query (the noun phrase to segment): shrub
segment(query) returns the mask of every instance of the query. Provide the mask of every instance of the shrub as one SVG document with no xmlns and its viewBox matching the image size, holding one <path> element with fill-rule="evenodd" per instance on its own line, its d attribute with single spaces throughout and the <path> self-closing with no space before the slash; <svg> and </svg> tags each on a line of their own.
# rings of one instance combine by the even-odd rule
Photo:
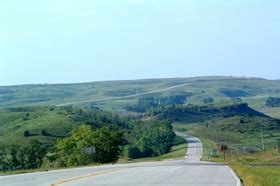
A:
<svg viewBox="0 0 280 186">
<path fill-rule="evenodd" d="M 30 135 L 30 131 L 29 132 L 28 130 L 24 131 L 24 135 L 23 133 L 24 137 L 29 137 Z"/>
</svg>

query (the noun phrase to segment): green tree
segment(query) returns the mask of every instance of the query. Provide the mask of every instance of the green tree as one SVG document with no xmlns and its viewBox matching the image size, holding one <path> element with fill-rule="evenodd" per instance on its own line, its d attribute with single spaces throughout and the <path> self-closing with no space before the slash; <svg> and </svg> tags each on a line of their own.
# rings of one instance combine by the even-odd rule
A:
<svg viewBox="0 0 280 186">
<path fill-rule="evenodd" d="M 24 165 L 25 167 L 30 169 L 33 168 L 38 168 L 42 165 L 43 159 L 45 155 L 46 151 L 42 146 L 42 144 L 37 140 L 33 140 L 33 139 L 23 148 L 24 160 Z"/>
<path fill-rule="evenodd" d="M 122 140 L 122 134 L 107 127 L 103 127 L 94 131 L 93 131 L 91 127 L 87 125 L 82 125 L 77 129 L 72 131 L 71 136 L 58 141 L 52 151 L 57 155 L 55 161 L 58 166 L 74 166 L 90 164 L 92 161 L 104 163 L 105 162 L 113 162 L 117 160 L 120 152 L 120 147 Z M 92 155 L 83 155 L 81 152 L 82 148 L 91 147 L 93 146 L 96 148 L 96 154 Z"/>
</svg>

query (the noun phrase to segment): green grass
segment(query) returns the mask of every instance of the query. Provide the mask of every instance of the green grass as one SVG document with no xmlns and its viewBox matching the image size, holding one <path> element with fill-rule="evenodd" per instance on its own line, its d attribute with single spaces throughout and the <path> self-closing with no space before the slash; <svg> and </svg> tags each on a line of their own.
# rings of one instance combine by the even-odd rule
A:
<svg viewBox="0 0 280 186">
<path fill-rule="evenodd" d="M 69 115 L 64 109 L 60 108 L 51 109 L 51 107 L 23 107 L 20 111 L 15 109 L 0 109 L 0 144 L 9 144 L 7 143 L 21 144 L 27 142 L 31 139 L 37 139 L 45 143 L 50 143 L 55 140 L 60 136 L 66 136 L 73 128 L 73 127 L 77 126 L 77 122 L 75 122 L 69 118 Z M 44 129 L 51 135 L 49 136 L 41 136 L 41 130 Z M 23 133 L 26 130 L 30 131 L 31 135 L 30 137 L 24 137 Z"/>
<path fill-rule="evenodd" d="M 276 186 L 280 185 L 280 179 L 279 175 L 280 171 L 280 154 L 274 149 L 264 153 L 260 153 L 247 155 L 236 155 L 228 154 L 225 161 L 221 156 L 217 158 L 213 158 L 212 161 L 227 164 L 240 176 L 245 186 L 265 186 L 267 185 L 272 186 Z"/>
<path fill-rule="evenodd" d="M 176 136 L 173 147 L 172 146 L 171 152 L 167 153 L 157 157 L 152 157 L 136 159 L 130 159 L 120 158 L 118 162 L 119 163 L 134 163 L 141 162 L 156 161 L 160 161 L 170 159 L 177 159 L 185 157 L 187 150 L 187 143 L 185 139 L 181 137 L 177 136 Z"/>
</svg>

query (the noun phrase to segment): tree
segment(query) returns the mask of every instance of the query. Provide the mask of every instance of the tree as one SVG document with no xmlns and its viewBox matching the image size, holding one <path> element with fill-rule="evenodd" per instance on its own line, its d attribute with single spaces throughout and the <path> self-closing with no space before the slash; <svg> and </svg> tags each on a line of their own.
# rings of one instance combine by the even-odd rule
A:
<svg viewBox="0 0 280 186">
<path fill-rule="evenodd" d="M 120 147 L 122 140 L 122 134 L 107 127 L 103 127 L 94 131 L 93 131 L 91 127 L 87 125 L 82 125 L 77 129 L 72 131 L 71 136 L 58 141 L 55 145 L 53 151 L 57 155 L 55 160 L 57 165 L 61 167 L 66 166 L 71 166 L 86 165 L 92 163 L 92 155 L 85 155 L 81 154 L 82 147 L 83 148 L 95 146 L 96 150 L 96 154 L 94 154 L 93 159 L 95 162 L 99 162 L 103 163 L 108 162 L 113 162 L 117 160 L 120 152 Z"/>
<path fill-rule="evenodd" d="M 43 159 L 46 153 L 46 151 L 42 146 L 42 144 L 37 140 L 33 140 L 33 139 L 23 148 L 24 160 L 24 165 L 25 167 L 30 169 L 33 168 L 38 168 L 42 165 Z"/>
<path fill-rule="evenodd" d="M 41 129 L 41 133 L 43 136 L 47 136 L 48 134 L 44 128 L 42 131 Z"/>
<path fill-rule="evenodd" d="M 161 123 L 153 121 L 149 122 L 143 122 L 135 123 L 135 126 L 133 130 L 132 134 L 136 139 L 133 143 L 134 145 L 126 147 L 125 150 L 125 155 L 130 158 L 138 158 L 140 154 L 142 158 L 143 157 L 158 156 L 163 154 L 169 152 L 172 146 L 174 138 L 175 138 L 175 134 L 172 129 L 171 123 L 167 122 L 163 122 Z M 140 152 L 137 151 L 139 150 Z"/>
<path fill-rule="evenodd" d="M 142 156 L 141 152 L 138 147 L 137 147 L 133 145 L 127 145 L 124 149 L 124 156 L 125 156 L 132 159 L 140 158 Z"/>
<path fill-rule="evenodd" d="M 96 148 L 96 161 L 102 163 L 114 162 L 118 160 L 119 155 L 120 151 L 120 145 L 122 145 L 122 134 L 116 131 L 112 131 L 109 127 L 103 127 L 99 129 L 97 129 L 94 133 L 94 139 L 95 137 L 94 145 Z"/>
</svg>

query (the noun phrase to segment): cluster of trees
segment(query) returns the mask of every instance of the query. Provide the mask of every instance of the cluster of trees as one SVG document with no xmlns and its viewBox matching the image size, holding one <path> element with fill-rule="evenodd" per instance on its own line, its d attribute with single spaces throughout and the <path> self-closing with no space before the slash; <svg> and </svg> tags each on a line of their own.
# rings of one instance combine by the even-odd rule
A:
<svg viewBox="0 0 280 186">
<path fill-rule="evenodd" d="M 267 100 L 265 105 L 269 107 L 280 107 L 280 98 L 274 97 L 269 97 Z"/>
<path fill-rule="evenodd" d="M 177 95 L 173 95 L 165 97 L 155 97 L 157 96 L 151 97 L 147 97 L 139 98 L 138 102 L 136 106 L 128 106 L 127 109 L 128 110 L 142 113 L 147 112 L 159 107 L 171 105 L 178 105 L 186 103 L 187 99 L 187 97 L 189 97 L 193 94 L 191 93 L 186 92 Z"/>
<path fill-rule="evenodd" d="M 203 99 L 203 102 L 206 104 L 213 103 L 214 101 L 215 100 L 211 97 L 207 97 Z"/>
<path fill-rule="evenodd" d="M 86 109 L 80 109 L 69 106 L 70 107 L 65 107 L 65 109 L 68 113 L 73 121 L 82 124 L 87 124 L 93 126 L 91 127 L 99 128 L 105 126 L 115 126 L 119 128 L 128 128 L 129 126 L 130 118 L 126 117 L 121 117 L 117 114 L 111 113 L 113 112 L 104 111 L 100 109 L 96 108 Z"/>
<path fill-rule="evenodd" d="M 168 119 L 172 121 L 182 122 L 187 123 L 204 122 L 211 119 L 219 117 L 227 118 L 235 116 L 250 116 L 250 117 L 254 116 L 265 117 L 265 115 L 249 107 L 247 103 L 234 103 L 236 104 L 226 105 L 217 106 L 211 105 L 200 106 L 198 105 L 193 105 L 175 106 L 162 108 L 157 110 L 155 117 L 160 120 L 166 120 Z"/>
<path fill-rule="evenodd" d="M 100 163 L 115 162 L 118 158 L 121 151 L 120 147 L 124 142 L 123 138 L 123 134 L 113 129 L 108 127 L 104 127 L 97 129 L 93 129 L 87 125 L 82 125 L 77 129 L 72 131 L 71 136 L 70 136 L 58 141 L 49 151 L 46 157 L 49 165 L 53 167 L 61 167 L 76 166 L 85 165 L 96 162 Z M 92 155 L 86 155 L 81 152 L 83 148 L 87 148 L 88 147 L 95 147 L 96 153 Z"/>
<path fill-rule="evenodd" d="M 222 93 L 227 96 L 232 98 L 237 97 L 245 97 L 251 95 L 246 92 L 241 90 L 221 90 L 221 94 Z"/>
<path fill-rule="evenodd" d="M 2 146 L 0 149 L 0 164 L 2 169 L 5 170 L 28 169 L 37 168 L 41 166 L 43 162 L 43 158 L 45 157 L 46 153 L 46 148 L 44 148 L 40 142 L 36 140 L 29 140 L 31 141 L 27 144 L 23 146 L 16 145 Z"/>
<path fill-rule="evenodd" d="M 129 158 L 135 159 L 136 158 L 141 158 L 154 156 L 158 156 L 163 154 L 169 152 L 172 146 L 175 136 L 176 136 L 172 129 L 172 126 L 170 122 L 165 122 L 161 123 L 153 121 L 151 122 L 146 123 L 140 122 L 136 123 L 133 130 L 131 134 L 132 138 L 132 143 L 124 147 L 124 155 Z"/>
</svg>

